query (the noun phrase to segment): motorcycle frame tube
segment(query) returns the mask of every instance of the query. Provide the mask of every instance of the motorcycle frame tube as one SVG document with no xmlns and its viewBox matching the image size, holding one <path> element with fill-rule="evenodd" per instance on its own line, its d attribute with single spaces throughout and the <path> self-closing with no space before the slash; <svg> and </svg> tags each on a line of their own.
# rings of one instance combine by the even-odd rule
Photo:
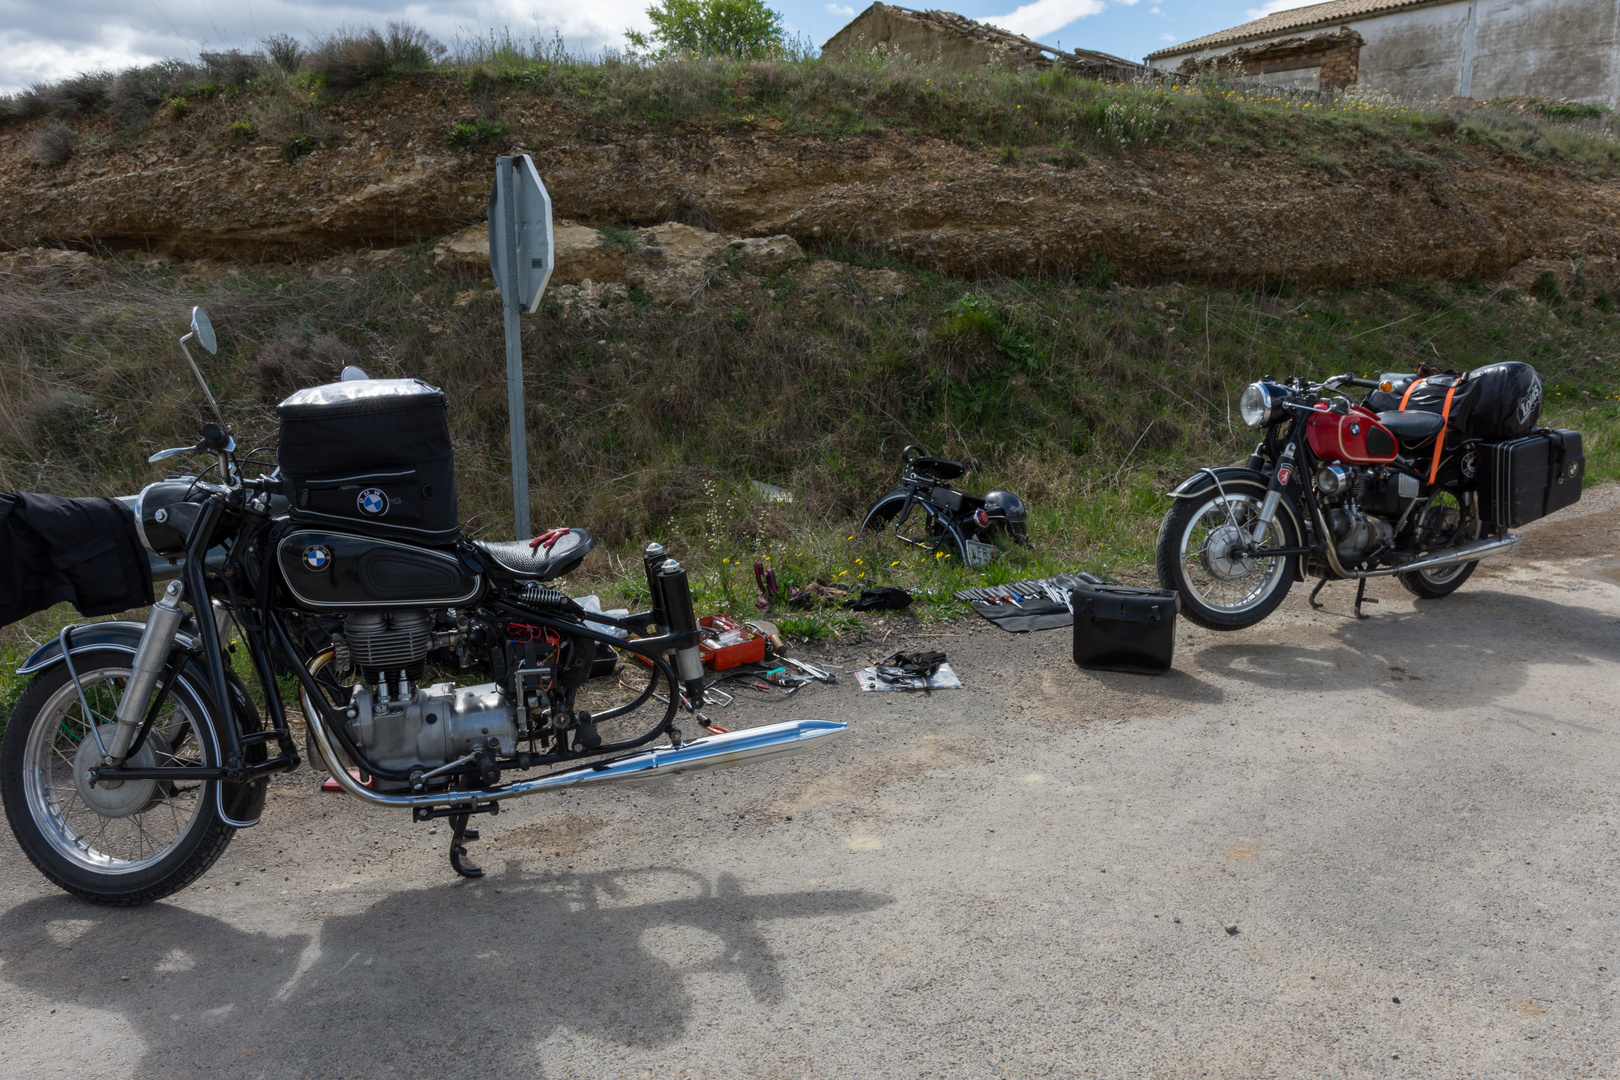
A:
<svg viewBox="0 0 1620 1080">
<path fill-rule="evenodd" d="M 286 656 L 307 703 L 315 706 L 314 714 L 305 715 L 318 751 L 327 763 L 341 760 L 332 750 L 334 741 L 358 767 L 374 777 L 397 782 L 409 782 L 410 772 L 375 766 L 342 729 L 342 718 L 326 699 L 308 666 L 313 658 L 301 659 L 281 618 L 272 612 L 268 617 L 275 643 Z M 606 720 L 625 713 L 650 697 L 658 674 L 666 678 L 673 689 L 681 684 L 662 653 L 687 641 L 688 635 L 671 634 L 629 642 L 587 629 L 583 625 L 509 603 L 493 602 L 491 606 L 516 617 L 641 654 L 655 666 L 655 674 L 642 694 L 629 705 L 599 714 Z M 577 761 L 607 753 L 636 749 L 673 730 L 681 697 L 672 692 L 663 720 L 643 735 L 585 753 L 565 755 L 547 754 L 526 767 L 537 768 L 563 761 Z M 404 797 L 431 801 L 401 805 L 438 805 L 447 802 L 447 793 Z M 471 765 L 444 775 L 477 776 L 477 769 Z M 520 769 L 516 757 L 496 761 L 504 769 Z M 375 793 L 363 788 L 365 801 L 374 801 Z M 341 768 L 333 773 L 340 785 L 344 786 Z"/>
</svg>

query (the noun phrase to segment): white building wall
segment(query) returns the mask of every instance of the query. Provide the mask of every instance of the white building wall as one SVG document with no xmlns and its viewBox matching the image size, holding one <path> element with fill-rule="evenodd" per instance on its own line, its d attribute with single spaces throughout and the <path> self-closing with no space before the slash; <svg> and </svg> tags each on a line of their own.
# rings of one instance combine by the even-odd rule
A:
<svg viewBox="0 0 1620 1080">
<path fill-rule="evenodd" d="M 1572 99 L 1620 108 L 1620 0 L 1454 0 L 1444 3 L 1277 36 L 1273 40 L 1334 31 L 1342 24 L 1360 33 L 1366 42 L 1360 53 L 1358 87 L 1410 99 L 1438 99 L 1460 94 L 1480 99 L 1516 95 Z M 1237 46 L 1228 45 L 1151 61 L 1152 66 L 1174 70 L 1190 55 L 1201 59 L 1222 54 Z M 1240 43 L 1245 47 L 1261 44 L 1263 40 Z"/>
</svg>

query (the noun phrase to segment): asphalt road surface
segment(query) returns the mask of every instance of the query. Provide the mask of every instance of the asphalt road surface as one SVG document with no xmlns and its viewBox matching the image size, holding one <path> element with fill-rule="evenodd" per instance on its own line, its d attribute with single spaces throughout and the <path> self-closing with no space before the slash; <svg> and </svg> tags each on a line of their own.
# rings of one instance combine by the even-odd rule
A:
<svg viewBox="0 0 1620 1080">
<path fill-rule="evenodd" d="M 1374 583 L 1370 621 L 1350 619 L 1351 585 L 1331 586 L 1315 612 L 1298 586 L 1279 615 L 1247 633 L 1179 632 L 1175 674 L 1160 679 L 1077 671 L 1067 630 L 1019 636 L 969 624 L 833 650 L 855 663 L 908 643 L 945 649 L 966 687 L 925 697 L 815 686 L 787 702 L 732 708 L 734 726 L 808 715 L 849 721 L 852 731 L 819 755 L 698 778 L 510 802 L 472 850 L 489 876 L 463 883 L 446 866 L 447 833 L 316 791 L 310 772 L 276 781 L 262 826 L 242 833 L 207 877 L 169 901 L 132 911 L 92 908 L 48 887 L 5 835 L 0 852 L 0 1071 L 11 1077 L 1039 1077 L 1617 1077 L 1617 767 L 1620 763 L 1620 492 L 1612 488 L 1533 528 L 1519 553 L 1443 601 L 1415 602 L 1393 581 Z"/>
</svg>

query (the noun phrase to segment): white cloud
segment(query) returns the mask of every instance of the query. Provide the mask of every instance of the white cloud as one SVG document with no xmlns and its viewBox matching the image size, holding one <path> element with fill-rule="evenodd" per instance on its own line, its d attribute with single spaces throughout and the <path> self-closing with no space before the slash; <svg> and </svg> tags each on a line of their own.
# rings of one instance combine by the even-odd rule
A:
<svg viewBox="0 0 1620 1080">
<path fill-rule="evenodd" d="M 850 6 L 843 6 L 833 3 L 829 3 L 825 5 L 825 10 L 831 14 L 847 17 L 851 17 L 855 14 L 854 9 Z"/>
<path fill-rule="evenodd" d="M 1250 20 L 1257 20 L 1276 12 L 1309 6 L 1322 2 L 1322 0 L 1268 0 L 1261 7 L 1248 9 L 1246 13 Z"/>
<path fill-rule="evenodd" d="M 595 0 L 587 5 L 565 0 L 443 0 L 430 6 L 407 0 L 256 0 L 251 5 L 184 3 L 173 0 L 132 4 L 124 0 L 0 0 L 0 93 L 12 93 L 34 82 L 58 80 L 88 70 L 117 69 L 170 57 L 193 57 L 199 49 L 256 48 L 260 39 L 272 33 L 289 33 L 303 42 L 344 25 L 381 25 L 394 18 L 412 21 L 446 44 L 508 30 L 520 41 L 561 32 L 568 49 L 586 54 L 621 45 L 626 27 L 645 28 L 647 0 Z"/>
<path fill-rule="evenodd" d="M 1181 39 L 1176 35 L 1167 32 L 1160 35 L 1160 40 L 1170 43 L 1175 43 Z"/>
<path fill-rule="evenodd" d="M 988 17 L 983 21 L 1021 35 L 1037 38 L 1062 28 L 1079 19 L 1099 14 L 1106 8 L 1103 0 L 1036 0 L 1005 15 Z"/>
</svg>

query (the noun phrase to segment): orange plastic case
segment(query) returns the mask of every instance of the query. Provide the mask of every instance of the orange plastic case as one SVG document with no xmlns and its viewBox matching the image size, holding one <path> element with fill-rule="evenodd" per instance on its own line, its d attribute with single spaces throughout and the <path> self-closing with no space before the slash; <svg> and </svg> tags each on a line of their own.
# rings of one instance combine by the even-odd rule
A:
<svg viewBox="0 0 1620 1080">
<path fill-rule="evenodd" d="M 725 645 L 706 639 L 699 644 L 704 664 L 717 672 L 762 662 L 765 655 L 767 639 L 728 616 L 722 614 L 699 618 L 699 625 L 719 632 L 722 636 L 721 641 L 737 635 L 741 639 Z"/>
</svg>

